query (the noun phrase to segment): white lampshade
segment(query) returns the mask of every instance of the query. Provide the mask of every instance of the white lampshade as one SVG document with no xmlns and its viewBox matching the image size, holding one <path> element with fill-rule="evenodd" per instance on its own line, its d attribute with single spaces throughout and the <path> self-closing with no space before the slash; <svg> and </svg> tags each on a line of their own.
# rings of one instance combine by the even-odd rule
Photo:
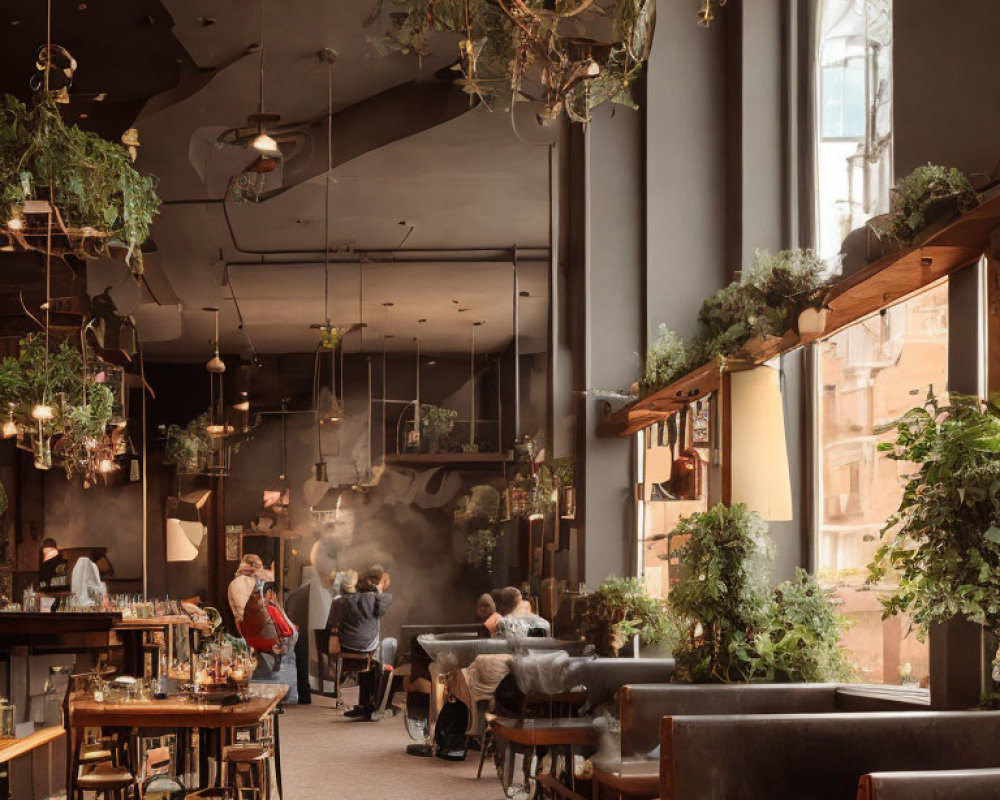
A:
<svg viewBox="0 0 1000 800">
<path fill-rule="evenodd" d="M 779 371 L 762 365 L 756 369 L 731 373 L 731 420 L 732 440 L 731 503 L 743 503 L 767 521 L 789 521 L 793 519 L 790 479 Z"/>
<path fill-rule="evenodd" d="M 172 517 L 166 520 L 166 561 L 173 562 L 193 561 L 197 556 L 202 542 L 207 531 L 204 525 L 199 522 L 185 521 Z"/>
</svg>

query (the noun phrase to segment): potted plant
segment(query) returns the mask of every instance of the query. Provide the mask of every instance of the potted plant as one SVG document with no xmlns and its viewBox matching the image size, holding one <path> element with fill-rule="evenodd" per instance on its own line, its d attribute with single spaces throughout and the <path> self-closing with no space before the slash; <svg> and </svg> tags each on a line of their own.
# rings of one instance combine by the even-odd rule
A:
<svg viewBox="0 0 1000 800">
<path fill-rule="evenodd" d="M 882 543 L 869 566 L 869 584 L 877 585 L 892 572 L 898 585 L 883 599 L 884 617 L 907 612 L 919 637 L 925 636 L 930 624 L 962 616 L 996 634 L 1000 628 L 1000 405 L 996 397 L 987 402 L 974 397 L 952 395 L 945 406 L 930 391 L 924 405 L 913 409 L 895 422 L 896 440 L 878 447 L 890 459 L 914 464 L 917 470 L 908 476 L 900 506 L 881 531 Z"/>
<path fill-rule="evenodd" d="M 587 599 L 587 608 L 580 630 L 581 635 L 595 646 L 598 656 L 605 657 L 618 657 L 623 648 L 637 636 L 642 644 L 651 645 L 662 641 L 669 636 L 669 621 L 665 602 L 649 595 L 640 579 L 609 577 Z"/>
<path fill-rule="evenodd" d="M 424 405 L 422 410 L 421 425 L 429 453 L 440 453 L 447 439 L 453 430 L 459 412 L 450 409 L 429 405 Z"/>
<path fill-rule="evenodd" d="M 25 248 L 45 251 L 48 247 L 49 207 L 54 221 L 57 255 L 71 252 L 79 257 L 98 258 L 113 244 L 125 248 L 125 261 L 137 274 L 142 268 L 141 246 L 146 240 L 160 203 L 152 178 L 135 171 L 129 149 L 72 125 L 66 125 L 53 94 L 41 92 L 30 108 L 9 94 L 0 101 L 0 226 L 12 243 L 16 242 Z"/>
<path fill-rule="evenodd" d="M 931 164 L 918 167 L 897 181 L 892 191 L 890 212 L 869 222 L 869 226 L 880 238 L 900 247 L 908 245 L 914 241 L 919 233 L 931 225 L 975 207 L 979 201 L 977 193 L 968 178 L 958 169 Z"/>
<path fill-rule="evenodd" d="M 675 680 L 690 682 L 817 682 L 852 679 L 853 672 L 839 643 L 845 620 L 837 615 L 829 591 L 823 589 L 812 576 L 799 569 L 794 579 L 772 589 L 768 583 L 771 564 L 767 525 L 743 504 L 718 505 L 706 512 L 694 514 L 678 523 L 670 538 L 683 538 L 684 544 L 671 553 L 681 577 L 670 592 L 669 606 L 683 632 L 673 652 L 676 660 Z"/>
</svg>

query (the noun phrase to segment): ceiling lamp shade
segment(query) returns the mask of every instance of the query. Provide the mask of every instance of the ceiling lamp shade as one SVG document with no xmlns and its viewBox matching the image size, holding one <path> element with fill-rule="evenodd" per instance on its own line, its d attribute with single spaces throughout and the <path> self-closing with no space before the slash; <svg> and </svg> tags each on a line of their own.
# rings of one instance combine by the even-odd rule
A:
<svg viewBox="0 0 1000 800">
<path fill-rule="evenodd" d="M 194 560 L 197 556 L 202 542 L 208 529 L 200 522 L 181 520 L 175 517 L 171 517 L 166 520 L 166 561 L 171 562 L 185 562 Z"/>
<path fill-rule="evenodd" d="M 790 477 L 779 371 L 770 367 L 762 366 L 755 369 L 731 373 L 731 399 L 732 459 L 731 502 L 745 504 L 767 521 L 789 521 L 793 519 Z"/>
</svg>

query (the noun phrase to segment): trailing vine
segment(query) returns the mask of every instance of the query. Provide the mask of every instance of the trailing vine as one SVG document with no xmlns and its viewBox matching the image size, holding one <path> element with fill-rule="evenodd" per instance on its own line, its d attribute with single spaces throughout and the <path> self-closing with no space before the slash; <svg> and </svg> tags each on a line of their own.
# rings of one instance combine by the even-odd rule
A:
<svg viewBox="0 0 1000 800">
<path fill-rule="evenodd" d="M 40 92 L 31 108 L 9 94 L 0 101 L 0 217 L 4 221 L 20 218 L 24 202 L 34 199 L 48 200 L 56 206 L 66 225 L 87 242 L 87 250 L 74 249 L 77 255 L 99 257 L 111 243 L 126 248 L 125 260 L 136 273 L 142 270 L 141 246 L 149 236 L 151 225 L 160 205 L 153 178 L 141 174 L 134 169 L 129 151 L 124 146 L 106 140 L 95 134 L 65 123 L 53 95 Z"/>
</svg>

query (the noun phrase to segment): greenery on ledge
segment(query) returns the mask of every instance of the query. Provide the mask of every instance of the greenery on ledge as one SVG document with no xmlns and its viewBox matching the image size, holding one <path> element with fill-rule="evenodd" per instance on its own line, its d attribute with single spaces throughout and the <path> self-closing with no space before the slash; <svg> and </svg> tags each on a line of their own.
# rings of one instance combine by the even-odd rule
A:
<svg viewBox="0 0 1000 800">
<path fill-rule="evenodd" d="M 699 315 L 700 334 L 688 342 L 664 325 L 660 325 L 658 336 L 648 350 L 638 387 L 641 397 L 650 395 L 696 368 L 715 359 L 738 356 L 753 339 L 781 336 L 795 326 L 799 314 L 807 308 L 819 308 L 832 282 L 832 272 L 827 264 L 810 249 L 773 252 L 757 250 L 753 267 L 743 272 L 739 280 L 718 291 L 704 302 Z"/>
<path fill-rule="evenodd" d="M 8 94 L 0 103 L 0 218 L 3 223 L 20 215 L 23 202 L 33 199 L 47 199 L 57 207 L 66 225 L 84 234 L 89 230 L 88 242 L 98 248 L 90 255 L 100 255 L 110 242 L 127 248 L 126 261 L 137 272 L 141 271 L 141 246 L 148 238 L 151 225 L 160 205 L 153 179 L 135 171 L 127 148 L 64 122 L 53 96 L 42 93 L 31 108 Z"/>
<path fill-rule="evenodd" d="M 872 221 L 869 226 L 880 238 L 885 239 L 901 247 L 911 244 L 917 236 L 932 220 L 927 217 L 937 207 L 945 206 L 954 211 L 965 212 L 975 207 L 979 201 L 978 195 L 968 178 L 960 170 L 939 165 L 929 164 L 915 168 L 910 174 L 899 179 L 892 190 L 890 214 Z"/>
</svg>

